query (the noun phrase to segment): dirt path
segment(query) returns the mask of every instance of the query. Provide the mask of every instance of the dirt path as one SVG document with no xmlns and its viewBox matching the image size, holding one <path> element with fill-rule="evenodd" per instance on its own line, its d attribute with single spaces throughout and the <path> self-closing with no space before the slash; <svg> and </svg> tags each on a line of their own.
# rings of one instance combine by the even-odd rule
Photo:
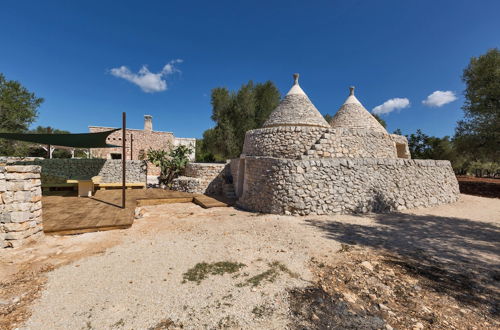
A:
<svg viewBox="0 0 500 330">
<path fill-rule="evenodd" d="M 362 216 L 322 216 L 294 217 L 248 213 L 230 208 L 203 209 L 193 204 L 172 204 L 145 208 L 143 218 L 137 221 L 131 229 L 66 237 L 48 237 L 30 249 L 6 251 L 2 256 L 0 278 L 9 280 L 0 282 L 0 289 L 6 298 L 0 304 L 0 326 L 16 327 L 32 312 L 24 327 L 28 329 L 90 329 L 115 328 L 119 329 L 216 328 L 251 328 L 282 329 L 306 317 L 312 328 L 321 328 L 323 323 L 314 322 L 318 315 L 303 310 L 313 308 L 299 291 L 319 287 L 327 297 L 334 297 L 335 289 L 342 286 L 332 286 L 336 277 L 355 272 L 364 260 L 384 265 L 381 255 L 389 255 L 408 264 L 410 269 L 430 270 L 435 268 L 418 268 L 428 265 L 458 276 L 470 270 L 471 290 L 463 287 L 448 287 L 453 281 L 439 280 L 433 272 L 403 273 L 398 278 L 429 283 L 424 289 L 447 288 L 442 294 L 456 303 L 470 305 L 468 318 L 486 326 L 495 322 L 495 291 L 498 287 L 500 259 L 500 200 L 463 195 L 456 204 L 403 213 Z M 428 326 L 444 316 L 459 320 L 460 307 L 456 313 L 440 311 L 433 322 L 416 314 L 404 322 L 390 315 L 374 313 L 367 300 L 361 305 L 367 318 L 377 317 L 381 324 Z M 345 284 L 346 292 L 361 297 L 357 302 L 364 302 L 361 292 L 367 288 Z M 394 302 L 392 309 L 404 315 L 404 304 Z M 349 298 L 341 295 L 339 301 L 352 305 Z M 349 253 L 355 253 L 347 259 L 354 260 L 350 269 L 346 258 Z M 475 310 L 489 308 L 485 315 Z M 380 293 L 380 299 L 396 301 L 389 296 L 385 299 Z M 37 300 L 40 286 L 44 288 Z M 328 315 L 337 315 L 331 310 Z"/>
</svg>

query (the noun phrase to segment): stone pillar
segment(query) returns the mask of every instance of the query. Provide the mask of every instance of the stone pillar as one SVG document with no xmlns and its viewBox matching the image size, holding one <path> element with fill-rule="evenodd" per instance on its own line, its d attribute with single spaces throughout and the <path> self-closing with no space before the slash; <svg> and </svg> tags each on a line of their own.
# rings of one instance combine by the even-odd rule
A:
<svg viewBox="0 0 500 330">
<path fill-rule="evenodd" d="M 152 121 L 152 116 L 150 115 L 144 115 L 144 131 L 151 132 L 153 130 Z"/>
<path fill-rule="evenodd" d="M 20 246 L 28 240 L 32 236 L 42 231 L 42 204 L 41 200 L 42 196 L 41 189 L 40 173 L 41 167 L 33 165 L 16 165 L 12 166 L 0 166 L 0 248 L 7 247 L 16 247 Z"/>
</svg>

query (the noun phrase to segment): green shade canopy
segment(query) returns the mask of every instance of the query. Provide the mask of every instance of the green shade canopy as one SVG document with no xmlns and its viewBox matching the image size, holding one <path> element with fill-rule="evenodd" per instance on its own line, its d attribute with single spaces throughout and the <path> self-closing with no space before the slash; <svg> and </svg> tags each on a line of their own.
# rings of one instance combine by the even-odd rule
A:
<svg viewBox="0 0 500 330">
<path fill-rule="evenodd" d="M 120 147 L 122 146 L 107 144 L 106 141 L 107 137 L 112 133 L 121 129 L 114 129 L 112 130 L 95 133 L 60 134 L 41 134 L 19 133 L 0 133 L 0 138 L 30 142 L 40 144 L 60 146 L 79 148 L 103 148 Z"/>
</svg>

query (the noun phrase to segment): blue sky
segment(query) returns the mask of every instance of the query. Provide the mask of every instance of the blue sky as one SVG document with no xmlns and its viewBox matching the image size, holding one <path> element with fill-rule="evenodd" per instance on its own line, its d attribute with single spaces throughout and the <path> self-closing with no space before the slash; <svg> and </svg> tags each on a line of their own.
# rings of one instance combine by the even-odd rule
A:
<svg viewBox="0 0 500 330">
<path fill-rule="evenodd" d="M 129 128 L 142 128 L 144 113 L 153 115 L 155 130 L 173 131 L 179 137 L 201 137 L 204 130 L 212 126 L 210 98 L 210 89 L 221 86 L 236 89 L 249 80 L 275 82 L 283 95 L 291 87 L 293 72 L 299 72 L 302 87 L 322 114 L 334 114 L 348 95 L 348 85 L 355 85 L 357 96 L 369 111 L 389 101 L 379 112 L 406 106 L 381 115 L 387 121 L 389 132 L 399 127 L 406 135 L 420 128 L 427 134 L 441 136 L 453 134 L 456 121 L 462 117 L 463 92 L 464 86 L 460 77 L 471 56 L 477 56 L 494 47 L 500 47 L 500 1 L 346 1 L 130 1 L 16 1 L 4 1 L 0 10 L 0 71 L 9 79 L 17 80 L 45 99 L 36 125 L 51 126 L 76 132 L 86 132 L 89 125 L 120 126 L 121 111 L 127 111 Z M 447 103 L 439 107 L 426 105 L 421 102 L 435 91 L 448 92 L 435 94 L 429 104 Z M 145 64 L 148 68 L 141 79 L 138 72 Z"/>
</svg>

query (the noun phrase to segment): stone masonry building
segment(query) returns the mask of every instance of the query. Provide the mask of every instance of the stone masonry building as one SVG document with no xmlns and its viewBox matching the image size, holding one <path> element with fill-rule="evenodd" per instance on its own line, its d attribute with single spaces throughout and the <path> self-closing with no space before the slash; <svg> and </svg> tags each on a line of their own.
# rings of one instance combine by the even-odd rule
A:
<svg viewBox="0 0 500 330">
<path fill-rule="evenodd" d="M 195 160 L 195 152 L 196 138 L 176 138 L 172 132 L 156 131 L 153 130 L 152 116 L 144 115 L 144 129 L 126 129 L 126 159 L 133 160 L 140 160 L 149 148 L 156 149 L 170 149 L 175 146 L 182 145 L 190 146 L 194 152 L 190 156 L 190 160 Z M 121 159 L 122 155 L 122 147 L 116 148 L 98 148 L 90 150 L 92 158 L 115 159 Z M 108 144 L 122 145 L 122 129 L 110 134 L 107 140 Z M 89 126 L 89 131 L 92 133 L 106 131 L 116 128 L 111 127 Z M 159 175 L 159 170 L 152 166 L 148 166 L 148 175 Z"/>
<path fill-rule="evenodd" d="M 294 85 L 261 128 L 248 131 L 246 135 L 242 155 L 229 163 L 239 207 L 257 212 L 284 214 L 326 214 L 400 210 L 418 207 L 424 207 L 457 201 L 459 193 L 458 184 L 449 161 L 423 160 L 412 160 L 405 137 L 388 133 L 382 125 L 367 111 L 356 97 L 352 86 L 349 96 L 328 124 L 298 84 L 298 75 L 294 75 L 295 79 Z"/>
</svg>

